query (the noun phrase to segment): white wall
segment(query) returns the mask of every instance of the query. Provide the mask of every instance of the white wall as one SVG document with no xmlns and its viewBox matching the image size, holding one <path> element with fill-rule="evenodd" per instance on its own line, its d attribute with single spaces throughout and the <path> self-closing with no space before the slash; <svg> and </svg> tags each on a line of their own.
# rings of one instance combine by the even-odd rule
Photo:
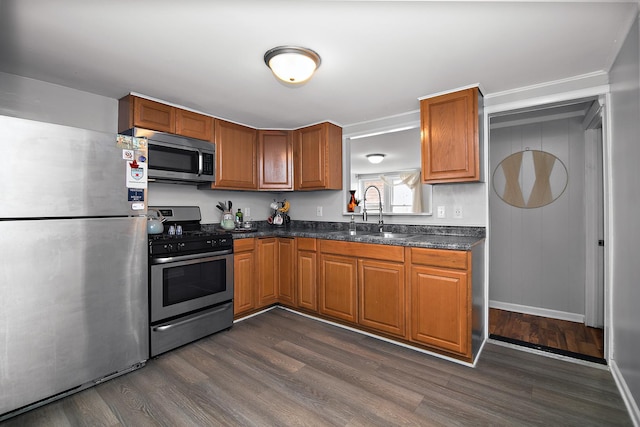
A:
<svg viewBox="0 0 640 427">
<path fill-rule="evenodd" d="M 117 132 L 117 124 L 118 104 L 117 100 L 72 89 L 36 80 L 0 72 L 0 114 L 10 116 L 112 133 Z"/>
<path fill-rule="evenodd" d="M 255 220 L 264 220 L 271 212 L 269 205 L 275 199 L 280 200 L 287 195 L 275 193 L 211 190 L 198 190 L 195 186 L 185 185 L 150 183 L 148 192 L 150 206 L 164 205 L 183 206 L 200 206 L 203 224 L 215 224 L 221 221 L 221 212 L 215 207 L 219 201 L 232 201 L 234 212 L 239 208 L 246 213 L 246 208 L 250 208 L 250 217 Z M 295 205 L 293 211 L 295 219 Z"/>
<path fill-rule="evenodd" d="M 612 283 L 612 317 L 614 369 L 618 369 L 635 402 L 635 421 L 639 424 L 638 402 L 640 402 L 640 290 L 638 244 L 640 240 L 640 188 L 638 176 L 638 166 L 640 162 L 640 29 L 637 18 L 619 53 L 610 72 L 611 96 L 610 110 L 612 119 L 611 128 L 611 199 L 610 223 L 613 230 L 609 239 L 610 265 L 610 275 Z"/>
<path fill-rule="evenodd" d="M 439 219 L 434 216 L 390 216 L 386 215 L 383 217 L 385 224 L 412 224 L 435 225 L 480 226 L 486 226 L 486 218 L 485 183 L 472 183 L 470 184 L 442 184 L 433 186 L 433 206 L 443 205 L 447 206 L 447 218 Z M 347 193 L 343 191 L 311 191 L 307 192 L 283 193 L 292 203 L 291 219 L 315 221 L 341 221 L 345 222 L 349 220 L 349 215 L 343 215 L 348 202 Z M 453 206 L 461 206 L 463 210 L 463 219 L 452 219 Z M 323 217 L 316 216 L 317 206 L 322 206 Z M 368 222 L 377 223 L 377 214 L 369 217 Z M 361 216 L 356 219 L 356 223 L 362 221 Z"/>
<path fill-rule="evenodd" d="M 568 175 L 567 187 L 557 200 L 543 207 L 526 209 L 512 206 L 501 199 L 493 188 L 489 189 L 490 226 L 491 232 L 489 298 L 493 307 L 544 315 L 576 321 L 583 321 L 585 290 L 585 227 L 584 200 L 585 140 L 581 116 L 568 119 L 556 120 L 492 129 L 490 147 L 490 171 L 492 175 L 502 160 L 514 153 L 527 149 L 538 150 L 553 154 L 565 165 Z"/>
</svg>

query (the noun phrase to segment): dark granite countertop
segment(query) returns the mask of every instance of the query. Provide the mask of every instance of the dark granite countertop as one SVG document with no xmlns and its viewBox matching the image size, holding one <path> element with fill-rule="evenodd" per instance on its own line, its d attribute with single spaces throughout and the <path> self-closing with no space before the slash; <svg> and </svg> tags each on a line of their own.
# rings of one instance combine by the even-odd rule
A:
<svg viewBox="0 0 640 427">
<path fill-rule="evenodd" d="M 384 237 L 379 234 L 377 223 L 357 223 L 357 230 L 355 235 L 349 235 L 348 222 L 330 222 L 292 221 L 287 226 L 279 227 L 270 225 L 265 222 L 258 223 L 256 230 L 232 232 L 234 239 L 261 237 L 302 237 L 388 245 L 456 250 L 470 250 L 474 246 L 484 241 L 485 237 L 485 227 L 469 227 L 384 224 L 384 231 L 393 235 L 389 237 Z M 217 225 L 204 225 L 204 227 L 217 228 Z"/>
</svg>

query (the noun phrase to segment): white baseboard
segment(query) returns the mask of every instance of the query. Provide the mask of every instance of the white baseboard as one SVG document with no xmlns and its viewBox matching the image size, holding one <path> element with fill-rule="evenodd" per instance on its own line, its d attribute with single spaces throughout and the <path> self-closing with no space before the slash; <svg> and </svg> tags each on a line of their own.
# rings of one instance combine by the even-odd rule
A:
<svg viewBox="0 0 640 427">
<path fill-rule="evenodd" d="M 615 361 L 616 360 L 609 360 L 610 371 L 611 371 L 619 391 L 625 403 L 634 426 L 636 427 L 640 427 L 640 410 L 623 377 Z"/>
<path fill-rule="evenodd" d="M 537 307 L 526 306 L 522 305 L 495 301 L 489 301 L 489 307 L 509 311 L 545 317 L 581 323 L 585 323 L 585 315 L 576 313 L 565 312 L 554 310 Z"/>
</svg>

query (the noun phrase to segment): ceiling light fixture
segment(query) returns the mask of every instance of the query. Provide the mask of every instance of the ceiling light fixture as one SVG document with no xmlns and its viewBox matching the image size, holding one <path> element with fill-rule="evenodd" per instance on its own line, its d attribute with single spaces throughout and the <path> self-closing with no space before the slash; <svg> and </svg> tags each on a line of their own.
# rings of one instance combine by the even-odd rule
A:
<svg viewBox="0 0 640 427">
<path fill-rule="evenodd" d="M 374 164 L 378 164 L 382 162 L 385 157 L 385 154 L 375 153 L 374 154 L 370 154 L 366 155 L 367 158 L 370 163 Z"/>
<path fill-rule="evenodd" d="M 315 71 L 321 65 L 321 57 L 314 51 L 307 48 L 292 46 L 280 46 L 271 49 L 266 52 L 264 56 L 265 63 L 272 71 L 276 77 L 284 82 L 291 84 L 297 84 L 302 83 L 310 79 Z"/>
</svg>

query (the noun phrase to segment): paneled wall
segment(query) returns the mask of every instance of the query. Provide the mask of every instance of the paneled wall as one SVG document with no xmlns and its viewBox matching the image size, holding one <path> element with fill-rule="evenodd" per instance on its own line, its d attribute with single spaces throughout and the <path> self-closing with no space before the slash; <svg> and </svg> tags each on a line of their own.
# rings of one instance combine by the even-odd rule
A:
<svg viewBox="0 0 640 427">
<path fill-rule="evenodd" d="M 640 156 L 640 146 L 639 142 L 640 128 L 640 26 L 637 16 L 634 24 L 626 38 L 611 70 L 611 172 L 612 202 L 610 212 L 611 235 L 609 239 L 611 292 L 613 301 L 610 308 L 612 320 L 613 348 L 611 352 L 613 359 L 611 366 L 616 378 L 624 382 L 624 389 L 628 390 L 627 397 L 634 407 L 633 418 L 635 425 L 640 425 L 640 333 L 640 280 L 638 276 L 638 243 L 640 239 L 640 228 L 638 222 L 640 215 L 640 187 L 638 183 L 638 167 Z"/>
<path fill-rule="evenodd" d="M 540 150 L 556 156 L 566 167 L 568 178 L 566 189 L 556 200 L 546 206 L 535 208 L 518 208 L 505 203 L 492 186 L 489 191 L 490 225 L 490 271 L 489 296 L 492 306 L 508 306 L 502 308 L 532 308 L 533 312 L 539 310 L 553 317 L 575 318 L 584 315 L 585 281 L 585 258 L 584 171 L 585 165 L 584 134 L 581 117 L 536 123 L 492 129 L 490 135 L 490 172 L 492 176 L 502 160 L 514 153 L 526 150 Z M 520 175 L 520 183 L 526 188 L 526 177 Z M 496 177 L 491 182 L 501 181 Z M 501 168 L 497 173 L 503 173 Z"/>
</svg>

